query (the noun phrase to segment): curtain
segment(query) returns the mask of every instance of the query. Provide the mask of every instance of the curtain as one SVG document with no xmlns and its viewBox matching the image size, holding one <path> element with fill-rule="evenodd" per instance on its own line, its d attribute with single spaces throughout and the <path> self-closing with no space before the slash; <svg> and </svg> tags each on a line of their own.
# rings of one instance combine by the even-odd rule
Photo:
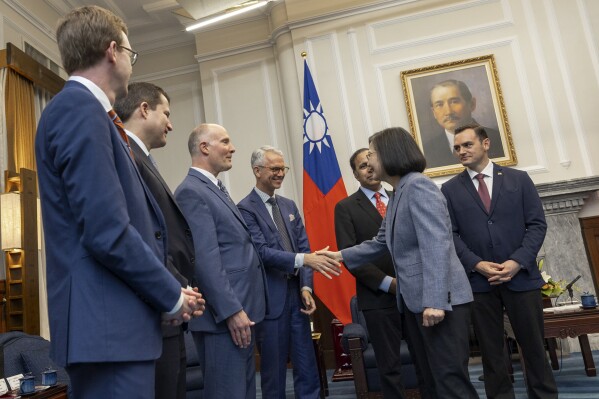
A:
<svg viewBox="0 0 599 399">
<path fill-rule="evenodd" d="M 34 87 L 32 82 L 24 78 L 11 69 L 5 68 L 6 72 L 5 115 L 7 134 L 7 142 L 8 152 L 7 169 L 17 172 L 22 168 L 36 170 L 34 151 L 34 141 L 36 126 L 34 96 Z"/>
<path fill-rule="evenodd" d="M 39 279 L 39 296 L 40 318 L 40 336 L 44 337 L 45 339 L 50 340 L 49 322 L 48 316 L 47 293 L 45 245 L 42 224 L 41 211 L 39 199 L 38 200 L 38 257 Z M 34 106 L 35 104 L 35 120 L 38 121 L 43 110 L 52 97 L 50 93 L 43 89 L 35 87 Z"/>
<path fill-rule="evenodd" d="M 7 68 L 0 68 L 0 111 L 3 116 L 0 121 L 0 173 L 7 169 L 7 161 L 8 153 L 6 144 L 7 142 L 6 116 L 5 103 L 5 94 L 6 76 Z M 0 192 L 4 193 L 4 178 L 3 175 L 0 179 Z"/>
<path fill-rule="evenodd" d="M 0 113 L 2 114 L 2 118 L 0 118 L 0 173 L 3 173 L 0 177 L 0 192 L 4 194 L 5 185 L 3 171 L 7 169 L 7 158 L 8 154 L 6 142 L 7 142 L 6 118 L 4 116 L 6 115 L 5 104 L 5 90 L 6 74 L 7 68 L 0 68 Z M 0 256 L 0 280 L 6 280 L 5 265 L 5 257 L 3 253 Z"/>
</svg>

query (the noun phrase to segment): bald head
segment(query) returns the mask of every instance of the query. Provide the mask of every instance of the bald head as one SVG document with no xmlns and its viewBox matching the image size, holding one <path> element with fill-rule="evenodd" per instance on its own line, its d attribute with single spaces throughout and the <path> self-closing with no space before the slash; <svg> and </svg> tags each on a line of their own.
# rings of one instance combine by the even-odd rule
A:
<svg viewBox="0 0 599 399">
<path fill-rule="evenodd" d="M 215 176 L 224 171 L 231 169 L 232 165 L 232 155 L 236 151 L 225 128 L 216 124 L 199 124 L 191 133 L 189 137 L 188 144 L 189 151 L 192 159 L 192 166 L 201 168 L 210 172 Z"/>
</svg>

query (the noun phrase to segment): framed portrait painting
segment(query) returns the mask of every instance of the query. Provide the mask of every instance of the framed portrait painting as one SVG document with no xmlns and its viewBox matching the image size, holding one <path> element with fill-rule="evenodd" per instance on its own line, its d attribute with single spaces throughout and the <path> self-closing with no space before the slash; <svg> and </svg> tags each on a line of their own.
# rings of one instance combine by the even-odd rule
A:
<svg viewBox="0 0 599 399">
<path fill-rule="evenodd" d="M 432 177 L 460 173 L 463 169 L 453 149 L 453 132 L 457 127 L 467 124 L 475 123 L 484 127 L 490 140 L 489 158 L 501 165 L 515 165 L 517 161 L 493 54 L 400 72 L 411 132 L 422 150 L 427 161 L 426 174 Z"/>
</svg>

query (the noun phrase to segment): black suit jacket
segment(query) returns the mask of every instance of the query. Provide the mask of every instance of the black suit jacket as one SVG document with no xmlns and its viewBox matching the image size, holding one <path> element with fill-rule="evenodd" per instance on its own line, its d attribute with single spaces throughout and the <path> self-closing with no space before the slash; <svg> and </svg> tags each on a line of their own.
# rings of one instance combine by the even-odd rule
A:
<svg viewBox="0 0 599 399">
<path fill-rule="evenodd" d="M 364 241 L 372 239 L 378 232 L 383 220 L 379 213 L 360 188 L 356 193 L 338 202 L 335 208 L 335 228 L 337 245 L 339 250 L 354 246 Z M 395 277 L 395 270 L 389 253 L 381 257 L 350 271 L 356 278 L 356 287 L 359 310 L 388 308 L 397 306 L 395 296 L 377 289 L 386 275 Z"/>
<path fill-rule="evenodd" d="M 492 288 L 485 277 L 473 269 L 480 260 L 501 263 L 511 259 L 521 264 L 522 268 L 510 281 L 504 284 L 509 289 L 515 291 L 526 291 L 540 288 L 544 283 L 536 263 L 536 257 L 543 243 L 547 227 L 543 207 L 535 186 L 526 172 L 494 164 L 493 173 L 493 186 L 490 211 L 487 212 L 466 170 L 442 185 L 441 189 L 447 200 L 448 209 L 451 219 L 456 251 L 469 277 L 473 292 L 488 292 Z"/>
<path fill-rule="evenodd" d="M 182 287 L 191 286 L 197 286 L 196 282 L 192 281 L 194 270 L 194 250 L 192 234 L 187 222 L 179 208 L 170 189 L 148 157 L 134 140 L 130 139 L 130 145 L 134 155 L 135 162 L 143 179 L 159 206 L 165 218 L 167 229 L 167 247 L 168 251 L 167 268 L 176 278 L 180 282 Z M 163 327 L 163 334 L 168 335 L 167 331 L 174 333 L 180 331 L 179 327 Z"/>
</svg>

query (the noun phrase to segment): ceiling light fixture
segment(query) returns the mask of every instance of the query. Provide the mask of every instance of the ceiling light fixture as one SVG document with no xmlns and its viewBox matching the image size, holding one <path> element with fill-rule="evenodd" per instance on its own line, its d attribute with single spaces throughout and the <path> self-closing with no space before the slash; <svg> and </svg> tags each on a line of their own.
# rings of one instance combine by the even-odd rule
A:
<svg viewBox="0 0 599 399">
<path fill-rule="evenodd" d="M 256 1 L 254 0 L 245 2 L 233 7 L 226 9 L 223 14 L 217 15 L 204 20 L 192 25 L 188 26 L 185 30 L 189 32 L 226 19 L 242 14 L 261 7 L 273 0 L 262 0 Z"/>
</svg>

